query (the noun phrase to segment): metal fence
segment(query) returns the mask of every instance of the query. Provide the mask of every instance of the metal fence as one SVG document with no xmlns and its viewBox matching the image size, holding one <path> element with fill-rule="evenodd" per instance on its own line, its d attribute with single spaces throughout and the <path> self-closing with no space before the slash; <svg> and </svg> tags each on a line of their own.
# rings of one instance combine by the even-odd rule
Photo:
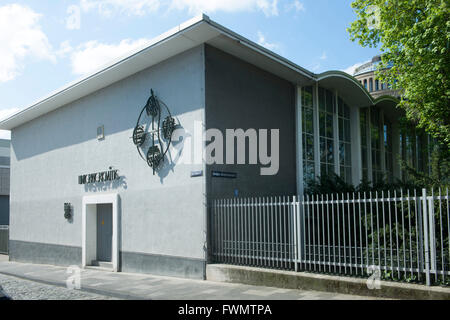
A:
<svg viewBox="0 0 450 320">
<path fill-rule="evenodd" d="M 0 254 L 8 254 L 9 250 L 9 226 L 0 225 Z"/>
<path fill-rule="evenodd" d="M 450 279 L 450 245 L 449 240 L 450 226 L 448 189 L 445 193 L 423 190 L 419 193 L 415 191 L 360 193 L 307 196 L 300 198 L 294 197 L 269 197 L 214 200 L 211 205 L 211 251 L 213 262 L 246 265 L 300 271 L 309 271 L 367 277 L 369 268 L 381 270 L 381 278 L 430 284 L 448 284 Z"/>
</svg>

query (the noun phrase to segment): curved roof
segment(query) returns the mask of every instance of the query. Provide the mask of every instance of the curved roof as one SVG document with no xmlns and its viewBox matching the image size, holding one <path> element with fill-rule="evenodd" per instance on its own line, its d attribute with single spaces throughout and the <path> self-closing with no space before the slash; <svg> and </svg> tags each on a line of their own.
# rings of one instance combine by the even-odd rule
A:
<svg viewBox="0 0 450 320">
<path fill-rule="evenodd" d="M 365 107 L 373 105 L 373 99 L 368 91 L 360 84 L 358 80 L 346 73 L 341 71 L 328 71 L 317 75 L 317 80 L 320 86 L 333 90 L 333 89 L 337 89 L 341 98 L 348 104 L 360 107 Z"/>
<path fill-rule="evenodd" d="M 399 100 L 393 96 L 385 95 L 374 99 L 365 87 L 354 77 L 342 71 L 332 70 L 316 75 L 319 85 L 331 90 L 336 89 L 339 91 L 339 95 L 347 104 L 359 107 L 377 106 L 385 108 L 395 108 L 399 102 Z"/>
</svg>

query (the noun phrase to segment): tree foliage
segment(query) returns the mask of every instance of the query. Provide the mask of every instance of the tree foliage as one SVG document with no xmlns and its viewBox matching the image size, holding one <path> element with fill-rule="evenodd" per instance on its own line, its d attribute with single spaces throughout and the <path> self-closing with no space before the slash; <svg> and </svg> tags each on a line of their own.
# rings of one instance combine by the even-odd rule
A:
<svg viewBox="0 0 450 320">
<path fill-rule="evenodd" d="M 352 6 L 358 17 L 351 25 L 348 31 L 352 40 L 363 46 L 375 47 L 379 46 L 382 54 L 382 61 L 376 75 L 381 81 L 386 82 L 394 89 L 400 90 L 402 96 L 399 106 L 405 109 L 407 117 L 450 149 L 450 106 L 449 102 L 450 92 L 449 84 L 450 62 L 450 0 L 354 0 Z"/>
</svg>

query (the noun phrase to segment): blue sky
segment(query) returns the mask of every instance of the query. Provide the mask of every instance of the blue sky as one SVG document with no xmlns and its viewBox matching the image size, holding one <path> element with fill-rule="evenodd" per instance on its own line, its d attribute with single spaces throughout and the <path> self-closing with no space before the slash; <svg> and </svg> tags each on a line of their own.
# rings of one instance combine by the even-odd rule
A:
<svg viewBox="0 0 450 320">
<path fill-rule="evenodd" d="M 213 20 L 287 58 L 307 69 L 317 73 L 329 70 L 350 70 L 354 66 L 369 60 L 378 53 L 378 49 L 362 48 L 356 43 L 351 42 L 346 29 L 356 16 L 350 6 L 352 0 L 155 0 L 61 0 L 8 1 L 0 0 L 0 119 L 8 116 L 29 105 L 66 84 L 79 78 L 116 57 L 124 54 L 145 41 L 151 39 L 202 12 L 208 14 Z M 0 131 L 0 137 L 9 138 L 9 133 Z"/>
</svg>

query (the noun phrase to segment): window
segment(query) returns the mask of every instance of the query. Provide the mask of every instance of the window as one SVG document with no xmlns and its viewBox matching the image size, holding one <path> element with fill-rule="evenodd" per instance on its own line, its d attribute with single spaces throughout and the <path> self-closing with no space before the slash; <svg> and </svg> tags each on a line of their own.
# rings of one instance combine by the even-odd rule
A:
<svg viewBox="0 0 450 320">
<path fill-rule="evenodd" d="M 371 77 L 369 80 L 369 91 L 372 92 L 373 90 L 373 80 Z"/>
<path fill-rule="evenodd" d="M 364 87 L 367 91 L 367 79 L 364 79 Z"/>
<path fill-rule="evenodd" d="M 319 133 L 321 174 L 331 174 L 335 173 L 334 162 L 334 125 L 333 116 L 335 107 L 334 106 L 334 97 L 333 93 L 323 88 L 319 88 Z"/>
<path fill-rule="evenodd" d="M 414 168 L 420 172 L 427 173 L 429 172 L 428 139 L 427 135 L 422 130 L 412 127 L 402 128 L 400 135 L 400 143 L 402 159 L 405 161 L 408 166 Z M 401 172 L 404 180 L 408 180 L 408 174 L 405 170 Z"/>
<path fill-rule="evenodd" d="M 418 132 L 416 139 L 417 141 L 417 145 L 418 155 L 417 153 L 418 161 L 417 159 L 418 166 L 418 170 L 421 172 L 428 174 L 429 172 L 429 158 L 428 153 L 429 147 L 428 138 L 429 138 L 427 134 L 421 130 L 417 130 Z"/>
<path fill-rule="evenodd" d="M 346 103 L 340 98 L 338 100 L 338 117 L 339 139 L 339 155 L 340 177 L 348 183 L 352 183 L 351 151 L 350 122 L 350 109 Z"/>
<path fill-rule="evenodd" d="M 366 108 L 360 110 L 360 122 L 361 144 L 361 149 L 362 171 L 362 176 L 363 180 L 368 181 L 369 178 L 368 173 L 368 154 L 367 137 L 368 139 L 367 132 L 367 126 L 368 126 L 367 122 L 368 118 L 367 115 L 368 109 Z"/>
<path fill-rule="evenodd" d="M 381 120 L 379 111 L 376 109 L 372 109 L 370 115 L 371 124 L 370 128 L 371 132 L 371 143 L 372 165 L 372 179 L 374 183 L 383 181 L 384 175 L 382 169 L 381 148 L 382 134 L 380 126 Z"/>
<path fill-rule="evenodd" d="M 314 163 L 314 137 L 313 104 L 313 96 L 312 92 L 313 90 L 311 86 L 307 87 L 303 87 L 301 95 L 302 95 L 302 135 L 303 157 L 303 171 L 304 181 L 306 182 L 315 178 Z"/>
<path fill-rule="evenodd" d="M 385 159 L 386 176 L 386 180 L 389 182 L 393 182 L 393 163 L 392 142 L 392 128 L 390 122 L 386 118 L 385 116 L 383 129 L 384 137 Z"/>
<path fill-rule="evenodd" d="M 379 80 L 375 80 L 375 91 L 379 91 Z"/>
</svg>

